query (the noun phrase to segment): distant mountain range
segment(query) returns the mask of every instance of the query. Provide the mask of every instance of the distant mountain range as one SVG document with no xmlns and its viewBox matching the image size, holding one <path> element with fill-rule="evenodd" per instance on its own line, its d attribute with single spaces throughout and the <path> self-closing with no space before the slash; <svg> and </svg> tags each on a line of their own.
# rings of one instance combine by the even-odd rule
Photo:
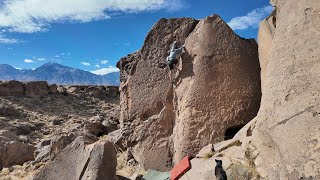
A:
<svg viewBox="0 0 320 180">
<path fill-rule="evenodd" d="M 119 72 L 110 73 L 105 75 L 97 75 L 90 72 L 78 69 L 65 66 L 55 63 L 47 63 L 33 70 L 22 69 L 22 70 L 17 69 L 7 64 L 0 64 L 0 80 L 8 80 L 31 81 L 40 81 L 38 80 L 46 81 L 50 84 L 76 85 L 119 85 Z"/>
</svg>

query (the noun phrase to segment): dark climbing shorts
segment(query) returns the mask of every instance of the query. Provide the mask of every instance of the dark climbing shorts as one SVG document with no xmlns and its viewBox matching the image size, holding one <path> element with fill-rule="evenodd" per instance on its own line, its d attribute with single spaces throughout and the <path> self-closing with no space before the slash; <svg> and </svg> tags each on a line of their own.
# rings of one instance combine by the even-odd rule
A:
<svg viewBox="0 0 320 180">
<path fill-rule="evenodd" d="M 167 66 L 168 66 L 170 70 L 174 69 L 174 64 L 175 66 L 178 62 L 178 60 L 176 59 L 172 59 L 174 60 L 167 61 Z"/>
</svg>

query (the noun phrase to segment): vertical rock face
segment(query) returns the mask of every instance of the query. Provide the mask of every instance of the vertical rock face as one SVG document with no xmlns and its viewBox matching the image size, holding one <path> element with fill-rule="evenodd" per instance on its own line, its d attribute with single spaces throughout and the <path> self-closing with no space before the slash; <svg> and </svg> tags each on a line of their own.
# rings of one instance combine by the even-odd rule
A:
<svg viewBox="0 0 320 180">
<path fill-rule="evenodd" d="M 133 156 L 147 168 L 164 170 L 168 169 L 173 161 L 178 161 L 186 154 L 195 154 L 202 146 L 222 139 L 227 128 L 243 125 L 252 119 L 257 113 L 260 102 L 260 72 L 256 41 L 248 40 L 238 37 L 219 16 L 215 15 L 198 22 L 192 19 L 161 19 L 150 31 L 141 50 L 120 60 L 117 65 L 121 70 L 121 124 L 128 134 L 129 146 L 133 146 Z M 170 83 L 165 62 L 169 46 L 174 40 L 178 41 L 179 45 L 186 44 L 186 49 L 180 60 L 179 71 L 175 72 L 176 80 L 174 86 Z"/>
<path fill-rule="evenodd" d="M 319 61 L 320 53 L 320 2 L 317 0 L 293 0 L 289 1 L 281 0 L 276 0 L 277 16 L 275 34 L 272 44 L 272 48 L 267 70 L 261 106 L 253 134 L 256 145 L 261 152 L 259 157 L 256 162 L 263 171 L 260 172 L 271 179 L 296 179 L 302 178 L 320 179 L 320 153 L 319 149 L 320 143 L 320 105 L 319 101 L 320 97 L 320 65 Z M 262 138 L 266 140 L 261 143 L 259 142 Z M 269 146 L 265 145 L 269 142 Z M 273 150 L 269 149 L 273 146 Z"/>
<path fill-rule="evenodd" d="M 271 55 L 272 43 L 272 39 L 273 41 L 276 25 L 276 11 L 274 11 L 270 16 L 261 22 L 260 23 L 260 27 L 258 33 L 259 54 L 259 58 L 261 69 L 261 78 L 262 88 L 263 90 L 263 85 L 266 77 L 267 65 L 269 61 Z"/>
<path fill-rule="evenodd" d="M 173 129 L 175 116 L 173 110 L 173 92 L 166 67 L 166 59 L 170 45 L 175 39 L 181 45 L 199 21 L 193 19 L 183 18 L 181 19 L 162 19 L 152 27 L 146 38 L 143 46 L 141 50 L 120 60 L 117 65 L 121 72 L 120 99 L 121 113 L 120 117 L 122 126 L 128 129 L 130 136 L 128 141 L 133 142 L 135 158 L 147 168 L 159 169 L 164 170 L 168 170 L 171 165 L 171 142 L 170 138 Z"/>
<path fill-rule="evenodd" d="M 265 73 L 261 105 L 258 115 L 237 134 L 235 138 L 241 141 L 241 146 L 233 146 L 222 152 L 217 153 L 220 158 L 225 158 L 225 162 L 239 162 L 243 165 L 249 167 L 248 170 L 259 175 L 260 179 L 320 179 L 320 101 L 319 103 L 320 95 L 320 44 L 320 2 L 317 0 L 279 0 L 271 2 L 276 6 L 276 21 L 273 38 L 265 39 L 258 44 L 272 41 L 272 45 L 269 50 L 270 56 L 262 61 L 268 61 L 267 66 L 262 66 Z M 265 21 L 261 23 L 260 32 L 266 31 Z M 264 53 L 266 49 L 260 49 L 259 53 Z M 226 168 L 232 172 L 232 167 L 226 167 Z"/>
<path fill-rule="evenodd" d="M 257 45 L 254 39 L 248 40 L 241 38 L 235 34 L 227 24 L 216 15 L 213 15 L 202 20 L 186 40 L 186 52 L 182 57 L 182 63 L 181 70 L 178 76 L 178 83 L 175 89 L 176 103 L 176 118 L 174 134 L 174 139 L 175 161 L 179 161 L 183 157 L 188 154 L 196 154 L 201 148 L 210 143 L 215 142 L 219 142 L 228 128 L 240 126 L 245 124 L 255 117 L 259 109 L 261 93 L 260 88 L 260 79 L 259 75 L 260 71 L 258 57 Z"/>
</svg>

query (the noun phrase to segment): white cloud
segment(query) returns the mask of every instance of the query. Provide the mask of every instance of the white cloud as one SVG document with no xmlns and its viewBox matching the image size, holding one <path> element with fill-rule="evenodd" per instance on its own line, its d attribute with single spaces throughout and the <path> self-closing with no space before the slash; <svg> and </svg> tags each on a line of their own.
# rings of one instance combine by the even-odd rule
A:
<svg viewBox="0 0 320 180">
<path fill-rule="evenodd" d="M 6 37 L 5 35 L 1 34 L 0 35 L 0 44 L 15 44 L 20 43 L 20 41 L 16 39 L 11 39 Z"/>
<path fill-rule="evenodd" d="M 247 14 L 246 16 L 242 16 L 236 17 L 230 20 L 230 22 L 228 22 L 229 26 L 234 30 L 243 30 L 247 29 L 251 27 L 258 27 L 259 24 L 261 20 L 262 20 L 265 18 L 273 11 L 274 7 L 270 5 L 269 5 L 262 8 L 259 8 L 255 9 Z"/>
<path fill-rule="evenodd" d="M 106 64 L 110 61 L 106 60 L 101 60 L 100 63 L 102 64 Z"/>
<path fill-rule="evenodd" d="M 39 58 L 36 60 L 41 61 L 45 61 L 47 59 L 43 58 Z"/>
<path fill-rule="evenodd" d="M 29 59 L 25 59 L 24 62 L 27 63 L 34 63 L 34 61 Z"/>
<path fill-rule="evenodd" d="M 69 52 L 65 52 L 61 53 L 55 56 L 61 56 L 65 57 L 66 56 L 70 56 L 72 54 Z"/>
<path fill-rule="evenodd" d="M 90 66 L 92 65 L 88 62 L 81 62 L 82 65 L 86 66 Z"/>
<path fill-rule="evenodd" d="M 166 9 L 170 11 L 180 9 L 183 5 L 182 0 L 3 0 L 3 3 L 0 3 L 0 28 L 15 32 L 31 33 L 36 32 L 46 31 L 51 23 L 72 22 L 78 22 L 82 23 L 87 22 L 106 19 L 110 18 L 107 12 L 113 13 L 111 12 L 134 13 L 144 11 Z"/>
<path fill-rule="evenodd" d="M 96 64 L 95 67 L 100 68 L 100 65 Z"/>
<path fill-rule="evenodd" d="M 108 66 L 110 67 L 100 69 L 93 71 L 91 71 L 91 73 L 99 75 L 103 75 L 108 74 L 113 72 L 117 72 L 120 70 L 117 68 L 112 66 Z"/>
</svg>

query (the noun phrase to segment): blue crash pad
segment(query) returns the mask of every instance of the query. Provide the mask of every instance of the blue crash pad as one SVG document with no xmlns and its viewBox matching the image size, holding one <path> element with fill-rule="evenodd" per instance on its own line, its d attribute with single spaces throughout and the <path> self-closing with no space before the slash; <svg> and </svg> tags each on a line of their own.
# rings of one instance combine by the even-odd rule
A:
<svg viewBox="0 0 320 180">
<path fill-rule="evenodd" d="M 148 170 L 146 174 L 143 177 L 144 180 L 169 180 L 170 178 L 170 172 L 161 172 L 153 170 Z"/>
</svg>

